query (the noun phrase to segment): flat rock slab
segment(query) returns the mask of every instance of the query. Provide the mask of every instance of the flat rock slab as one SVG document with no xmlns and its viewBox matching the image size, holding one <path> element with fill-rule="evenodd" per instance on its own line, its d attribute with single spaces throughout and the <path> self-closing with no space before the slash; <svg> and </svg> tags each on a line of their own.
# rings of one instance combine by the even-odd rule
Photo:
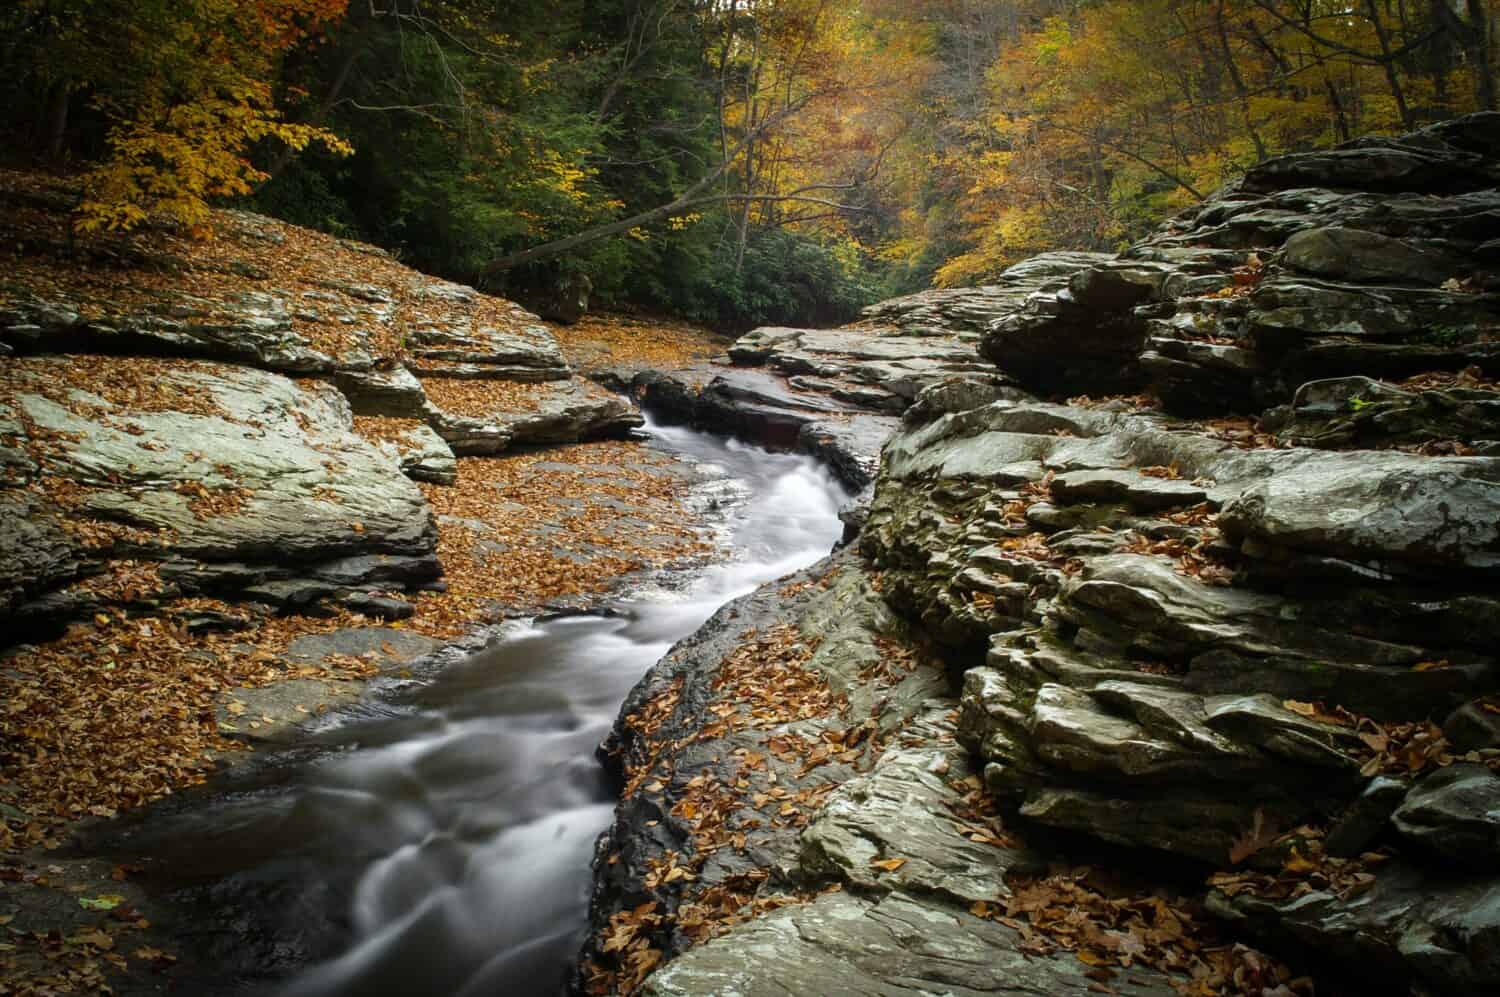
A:
<svg viewBox="0 0 1500 997">
<path fill-rule="evenodd" d="M 420 377 L 440 376 L 445 377 L 531 381 L 565 380 L 572 374 L 550 330 L 538 322 L 525 323 L 523 313 L 517 315 L 517 324 L 501 328 L 483 325 L 429 325 L 413 330 L 409 344 L 411 352 L 410 368 Z"/>
<path fill-rule="evenodd" d="M 863 891 L 937 894 L 963 905 L 1009 895 L 1004 876 L 1013 869 L 1043 870 L 1044 864 L 1023 849 L 973 841 L 953 810 L 963 797 L 954 787 L 973 773 L 969 753 L 952 740 L 951 703 L 939 703 L 934 711 L 916 719 L 904 731 L 905 740 L 923 739 L 923 747 L 887 749 L 870 773 L 851 779 L 831 795 L 803 836 L 800 866 L 806 875 L 835 878 Z M 885 870 L 872 862 L 900 860 L 899 868 Z"/>
<path fill-rule="evenodd" d="M 1122 503 L 1141 511 L 1156 511 L 1199 504 L 1208 500 L 1208 492 L 1204 487 L 1185 481 L 1145 475 L 1138 472 L 1115 470 L 1074 471 L 1055 477 L 1052 486 L 1054 496 L 1063 503 L 1092 502 Z"/>
<path fill-rule="evenodd" d="M 527 392 L 523 402 L 510 406 L 503 395 L 496 396 L 494 411 L 477 416 L 472 408 L 463 413 L 447 410 L 429 401 L 423 416 L 457 456 L 492 456 L 521 445 L 540 445 L 625 437 L 644 423 L 628 399 L 586 380 L 565 380 L 537 384 Z"/>
<path fill-rule="evenodd" d="M 741 997 L 784 997 L 792 993 L 843 995 L 850 997 L 911 997 L 914 993 L 975 997 L 979 995 L 1088 995 L 1096 993 L 1085 966 L 1073 957 L 1039 958 L 1019 952 L 1020 935 L 1009 928 L 942 905 L 897 894 L 873 904 L 840 892 L 754 920 L 682 955 L 649 978 L 640 992 L 648 997 L 703 997 L 732 994 Z M 1148 971 L 1132 971 L 1130 976 L 1143 982 L 1111 983 L 1117 993 L 1142 996 L 1176 994 L 1168 979 Z"/>
<path fill-rule="evenodd" d="M 345 657 L 364 658 L 372 655 L 383 670 L 403 666 L 418 658 L 434 653 L 445 646 L 444 642 L 406 630 L 384 627 L 341 628 L 327 633 L 302 636 L 292 641 L 283 656 L 289 661 L 299 664 L 322 665 L 334 658 Z"/>
<path fill-rule="evenodd" d="M 330 591 L 375 579 L 394 585 L 436 577 L 436 529 L 423 495 L 388 458 L 354 434 L 340 394 L 325 386 L 302 389 L 286 378 L 255 369 L 189 361 L 132 361 L 148 372 L 154 390 L 179 396 L 185 412 L 136 403 L 112 387 L 99 389 L 117 400 L 64 386 L 76 375 L 71 358 L 29 358 L 10 361 L 0 399 L 0 419 L 20 424 L 19 448 L 41 458 L 40 478 L 50 486 L 77 489 L 64 515 L 80 523 L 118 523 L 162 539 L 158 545 L 136 540 L 117 553 L 95 547 L 87 556 L 100 562 L 120 555 L 171 562 L 171 581 L 190 595 L 201 586 L 217 593 L 263 585 L 298 585 L 327 569 L 333 575 L 317 583 Z M 85 556 L 80 546 L 65 554 L 56 549 L 56 536 L 44 532 L 11 536 L 16 545 L 0 548 L 0 565 L 29 565 L 49 550 L 48 564 Z M 104 360 L 124 378 L 126 361 Z M 49 567 L 35 575 L 62 577 Z"/>
<path fill-rule="evenodd" d="M 221 697 L 216 708 L 217 727 L 223 735 L 252 743 L 271 743 L 293 737 L 303 725 L 332 708 L 358 700 L 363 693 L 364 682 L 329 679 L 293 679 L 262 687 L 234 689 Z"/>
<path fill-rule="evenodd" d="M 1369 563 L 1379 568 L 1400 573 L 1466 571 L 1492 576 L 1500 571 L 1500 461 L 1490 458 L 1425 458 L 1399 453 L 1340 453 L 1271 476 L 1226 505 L 1220 521 L 1226 535 L 1236 541 L 1251 539 L 1267 545 Z"/>
</svg>

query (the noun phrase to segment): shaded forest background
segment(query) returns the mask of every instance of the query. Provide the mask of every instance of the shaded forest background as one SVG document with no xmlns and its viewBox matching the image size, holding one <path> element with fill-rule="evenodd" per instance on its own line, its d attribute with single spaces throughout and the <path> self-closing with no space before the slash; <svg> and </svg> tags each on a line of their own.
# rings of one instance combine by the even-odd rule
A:
<svg viewBox="0 0 1500 997">
<path fill-rule="evenodd" d="M 0 12 L 0 91 L 9 164 L 81 173 L 80 231 L 127 229 L 154 217 L 200 227 L 208 204 L 243 206 L 390 248 L 415 267 L 511 293 L 562 286 L 581 273 L 592 281 L 596 304 L 650 308 L 735 331 L 763 323 L 828 324 L 850 319 L 865 303 L 918 288 L 979 283 L 1021 258 L 1053 248 L 1114 250 L 1267 156 L 1405 128 L 1496 104 L 1497 0 L 1013 0 L 15 0 Z"/>
</svg>

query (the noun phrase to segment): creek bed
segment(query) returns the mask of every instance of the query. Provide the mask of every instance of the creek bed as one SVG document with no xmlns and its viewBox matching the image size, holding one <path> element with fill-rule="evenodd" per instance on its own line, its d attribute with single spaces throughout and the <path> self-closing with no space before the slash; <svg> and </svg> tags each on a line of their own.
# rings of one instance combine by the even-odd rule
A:
<svg viewBox="0 0 1500 997">
<path fill-rule="evenodd" d="M 187 993 L 271 993 L 294 997 L 552 996 L 561 992 L 585 930 L 594 842 L 612 817 L 613 791 L 594 756 L 632 685 L 677 641 L 690 635 L 724 603 L 826 556 L 843 531 L 836 513 L 849 495 L 817 462 L 683 429 L 651 425 L 652 445 L 699 466 L 730 557 L 688 576 L 664 579 L 611 602 L 606 612 L 509 625 L 487 648 L 423 677 L 379 680 L 361 702 L 323 717 L 305 745 L 264 758 L 205 792 L 158 810 L 111 835 L 107 850 L 121 857 L 147 856 L 151 886 L 170 898 L 179 923 L 163 925 L 187 948 Z"/>
</svg>

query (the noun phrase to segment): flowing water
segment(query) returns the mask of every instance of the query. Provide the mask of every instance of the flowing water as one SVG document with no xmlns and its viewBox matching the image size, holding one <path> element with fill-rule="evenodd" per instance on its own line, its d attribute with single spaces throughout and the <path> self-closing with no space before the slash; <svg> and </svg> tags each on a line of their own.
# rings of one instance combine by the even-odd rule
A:
<svg viewBox="0 0 1500 997">
<path fill-rule="evenodd" d="M 721 521 L 732 557 L 673 587 L 650 587 L 612 604 L 613 613 L 512 625 L 500 641 L 424 680 L 387 683 L 358 706 L 326 717 L 311 749 L 260 787 L 240 789 L 156 823 L 151 833 L 135 841 L 190 876 L 194 855 L 218 886 L 199 892 L 205 905 L 266 904 L 304 925 L 292 931 L 324 942 L 302 947 L 272 939 L 263 958 L 272 962 L 328 948 L 330 924 L 339 952 L 272 989 L 285 997 L 498 997 L 559 994 L 585 926 L 593 844 L 612 816 L 612 793 L 593 755 L 631 687 L 676 641 L 691 634 L 723 603 L 825 556 L 842 532 L 836 513 L 848 494 L 815 462 L 677 428 L 652 426 L 653 444 L 713 471 Z M 218 931 L 223 949 L 239 943 L 232 930 Z"/>
</svg>

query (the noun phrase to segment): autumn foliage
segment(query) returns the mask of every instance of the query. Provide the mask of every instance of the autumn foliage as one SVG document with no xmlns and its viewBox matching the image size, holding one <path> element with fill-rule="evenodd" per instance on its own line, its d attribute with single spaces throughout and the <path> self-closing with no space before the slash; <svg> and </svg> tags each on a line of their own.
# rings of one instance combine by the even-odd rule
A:
<svg viewBox="0 0 1500 997">
<path fill-rule="evenodd" d="M 123 3 L 113 0 L 69 4 L 58 0 L 24 0 L 6 17 L 36 43 L 35 66 L 61 117 L 53 126 L 65 129 L 69 104 L 84 104 L 105 123 L 104 153 L 87 173 L 76 225 L 82 231 L 130 229 L 156 212 L 191 229 L 204 225 L 210 200 L 247 194 L 267 175 L 252 163 L 250 152 L 260 143 L 280 143 L 298 151 L 314 141 L 343 154 L 351 148 L 327 129 L 286 121 L 279 103 L 280 66 L 288 51 L 313 42 L 344 15 L 347 0 L 185 0 L 178 2 Z"/>
<path fill-rule="evenodd" d="M 6 125 L 12 157 L 86 168 L 86 196 L 77 215 L 81 230 L 130 229 L 155 211 L 193 230 L 211 202 L 238 199 L 285 219 L 399 249 L 419 267 L 519 297 L 589 277 L 598 303 L 631 303 L 735 331 L 759 324 L 838 324 L 872 301 L 928 286 L 982 283 L 1015 261 L 1048 249 L 1116 250 L 1267 157 L 1405 129 L 1497 104 L 1498 0 L 1354 0 L 857 0 L 510 0 L 396 0 L 348 6 L 346 0 L 18 0 L 0 14 L 0 92 L 17 110 Z"/>
</svg>

